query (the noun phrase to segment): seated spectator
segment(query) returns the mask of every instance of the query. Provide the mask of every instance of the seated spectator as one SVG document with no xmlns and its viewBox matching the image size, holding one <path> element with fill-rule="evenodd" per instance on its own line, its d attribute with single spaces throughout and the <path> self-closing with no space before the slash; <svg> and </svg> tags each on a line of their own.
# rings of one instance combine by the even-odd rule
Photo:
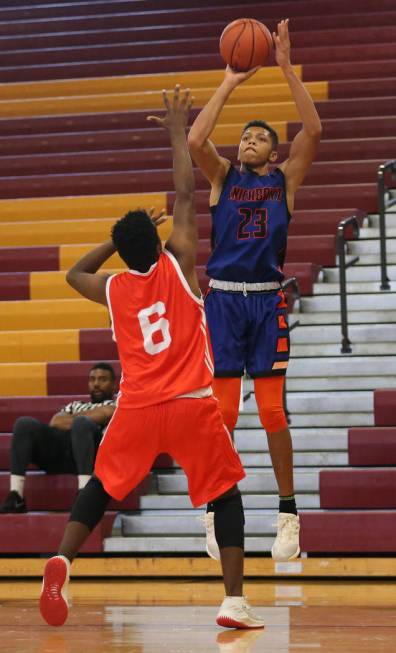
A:
<svg viewBox="0 0 396 653">
<path fill-rule="evenodd" d="M 94 365 L 89 373 L 88 388 L 91 398 L 90 402 L 73 401 L 65 406 L 53 416 L 48 426 L 33 417 L 19 417 L 14 424 L 11 448 L 11 466 L 10 491 L 0 508 L 0 513 L 19 513 L 27 510 L 24 498 L 24 488 L 27 468 L 31 462 L 49 474 L 74 474 L 78 476 L 78 490 L 82 489 L 91 477 L 98 447 L 105 427 L 112 417 L 116 404 L 114 396 L 115 386 L 115 373 L 111 365 L 101 362 Z"/>
</svg>

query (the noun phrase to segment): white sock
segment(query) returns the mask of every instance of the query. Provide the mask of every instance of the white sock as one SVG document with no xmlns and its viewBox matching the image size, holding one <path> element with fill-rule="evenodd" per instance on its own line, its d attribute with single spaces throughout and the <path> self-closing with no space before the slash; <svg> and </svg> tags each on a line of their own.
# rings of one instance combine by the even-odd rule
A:
<svg viewBox="0 0 396 653">
<path fill-rule="evenodd" d="M 15 475 L 11 474 L 10 481 L 10 491 L 15 491 L 22 497 L 23 497 L 25 481 L 26 476 Z"/>
<path fill-rule="evenodd" d="M 84 488 L 90 479 L 91 477 L 91 475 L 78 475 L 78 489 L 80 490 Z"/>
</svg>

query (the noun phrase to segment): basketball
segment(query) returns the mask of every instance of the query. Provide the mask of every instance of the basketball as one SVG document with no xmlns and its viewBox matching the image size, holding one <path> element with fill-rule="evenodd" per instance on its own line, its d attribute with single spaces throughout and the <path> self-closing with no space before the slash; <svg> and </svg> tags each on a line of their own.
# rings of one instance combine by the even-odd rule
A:
<svg viewBox="0 0 396 653">
<path fill-rule="evenodd" d="M 256 20 L 248 18 L 240 18 L 227 25 L 223 31 L 220 38 L 220 53 L 223 59 L 233 70 L 240 71 L 246 71 L 258 66 L 263 66 L 269 59 L 273 46 L 271 34 L 266 26 L 262 23 Z"/>
</svg>

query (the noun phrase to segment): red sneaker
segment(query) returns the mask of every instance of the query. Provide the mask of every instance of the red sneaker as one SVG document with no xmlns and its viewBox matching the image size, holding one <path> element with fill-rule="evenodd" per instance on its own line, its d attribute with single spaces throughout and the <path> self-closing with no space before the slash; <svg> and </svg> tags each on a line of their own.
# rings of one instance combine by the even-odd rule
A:
<svg viewBox="0 0 396 653">
<path fill-rule="evenodd" d="M 68 617 L 68 610 L 67 589 L 69 580 L 70 562 L 63 556 L 54 556 L 48 560 L 45 567 L 40 602 L 40 611 L 43 618 L 49 625 L 56 626 L 62 626 Z"/>
</svg>

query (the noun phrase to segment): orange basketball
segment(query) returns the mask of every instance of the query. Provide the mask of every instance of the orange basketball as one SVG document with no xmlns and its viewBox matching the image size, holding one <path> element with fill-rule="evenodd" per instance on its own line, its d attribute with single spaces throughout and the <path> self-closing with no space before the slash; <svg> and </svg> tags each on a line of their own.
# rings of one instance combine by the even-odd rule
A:
<svg viewBox="0 0 396 653">
<path fill-rule="evenodd" d="M 269 58 L 273 47 L 272 37 L 267 27 L 262 23 L 256 20 L 248 18 L 240 18 L 227 25 L 223 31 L 220 38 L 220 53 L 225 62 L 233 69 L 239 71 L 246 71 L 257 66 L 263 66 Z"/>
</svg>

